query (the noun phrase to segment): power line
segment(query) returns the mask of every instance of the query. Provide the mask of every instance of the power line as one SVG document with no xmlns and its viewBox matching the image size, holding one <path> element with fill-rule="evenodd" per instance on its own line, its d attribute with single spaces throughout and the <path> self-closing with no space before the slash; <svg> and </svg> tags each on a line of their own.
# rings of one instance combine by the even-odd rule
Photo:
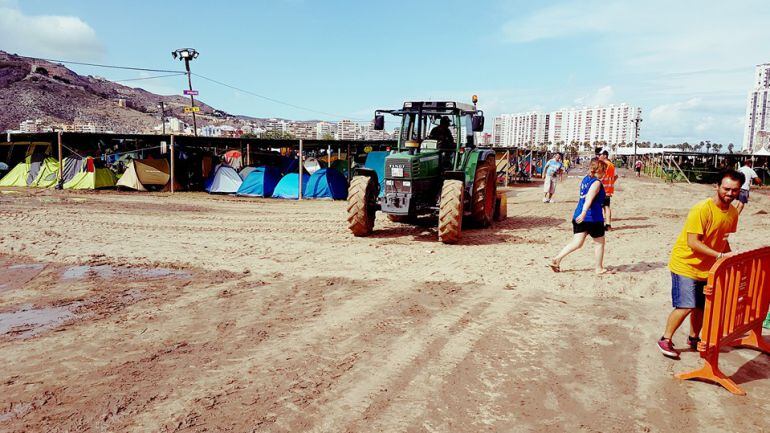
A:
<svg viewBox="0 0 770 433">
<path fill-rule="evenodd" d="M 124 82 L 136 81 L 154 79 L 184 75 L 186 74 L 181 72 L 180 73 L 176 73 L 172 74 L 162 75 L 147 77 L 135 78 L 131 79 L 113 80 L 112 81 L 117 83 Z"/>
<path fill-rule="evenodd" d="M 192 75 L 246 94 L 265 100 L 297 109 L 323 115 L 330 116 L 336 119 L 348 119 L 361 122 L 366 122 L 366 119 L 354 118 L 333 113 L 326 112 L 301 106 L 249 91 L 193 72 Z M 153 72 L 169 73 L 171 75 L 121 80 L 115 82 L 120 82 L 150 79 L 186 74 L 186 72 L 182 71 L 121 66 L 82 62 L 55 59 L 39 58 L 34 59 L 57 63 L 80 65 L 105 68 Z"/>
<path fill-rule="evenodd" d="M 346 116 L 342 116 L 338 114 L 321 111 L 293 104 L 270 97 L 236 87 L 211 78 L 206 77 L 195 73 L 191 74 L 195 76 L 232 89 L 244 93 L 257 97 L 261 99 L 287 106 L 298 109 L 323 115 L 332 116 L 333 118 L 342 119 L 346 118 Z M 368 120 L 353 118 L 349 119 L 364 122 Z"/>
<path fill-rule="evenodd" d="M 141 71 L 153 72 L 174 73 L 184 74 L 187 72 L 174 70 L 155 69 L 123 66 L 110 65 L 91 63 L 79 62 L 63 60 L 42 58 L 35 58 L 33 59 L 57 63 L 82 65 L 89 66 L 116 69 L 132 70 Z"/>
</svg>

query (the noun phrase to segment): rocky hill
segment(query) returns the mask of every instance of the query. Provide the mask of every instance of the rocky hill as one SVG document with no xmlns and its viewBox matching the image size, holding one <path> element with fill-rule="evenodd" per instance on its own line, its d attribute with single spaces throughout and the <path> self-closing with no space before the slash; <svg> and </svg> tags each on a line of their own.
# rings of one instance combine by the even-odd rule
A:
<svg viewBox="0 0 770 433">
<path fill-rule="evenodd" d="M 160 123 L 160 112 L 157 106 L 161 100 L 166 104 L 166 116 L 173 116 L 192 124 L 192 115 L 183 113 L 183 107 L 189 105 L 189 99 L 182 96 L 164 96 L 153 94 L 142 89 L 129 87 L 99 77 L 82 76 L 59 64 L 11 54 L 0 51 L 0 131 L 18 129 L 20 122 L 29 119 L 40 119 L 49 124 L 73 124 L 75 120 L 104 125 L 117 133 L 147 132 Z M 219 122 L 231 116 L 196 100 L 196 105 L 200 105 L 201 111 L 198 116 L 198 126 Z"/>
</svg>

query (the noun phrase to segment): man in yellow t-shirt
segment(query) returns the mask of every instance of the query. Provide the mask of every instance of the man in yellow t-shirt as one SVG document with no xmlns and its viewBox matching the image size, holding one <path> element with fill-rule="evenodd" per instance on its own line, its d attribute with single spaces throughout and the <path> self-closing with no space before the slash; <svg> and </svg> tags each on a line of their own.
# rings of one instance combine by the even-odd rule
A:
<svg viewBox="0 0 770 433">
<path fill-rule="evenodd" d="M 744 180 L 743 174 L 734 170 L 727 170 L 722 173 L 714 195 L 710 198 L 699 202 L 691 208 L 682 231 L 674 244 L 668 266 L 671 272 L 672 282 L 672 302 L 674 310 L 669 315 L 663 335 L 658 342 L 658 349 L 666 356 L 678 359 L 679 353 L 670 339 L 689 314 L 691 325 L 688 343 L 691 348 L 697 348 L 703 317 L 705 298 L 703 291 L 711 268 L 719 258 L 733 256 L 728 240 L 729 234 L 737 230 L 739 212 L 731 204 L 738 196 Z"/>
</svg>

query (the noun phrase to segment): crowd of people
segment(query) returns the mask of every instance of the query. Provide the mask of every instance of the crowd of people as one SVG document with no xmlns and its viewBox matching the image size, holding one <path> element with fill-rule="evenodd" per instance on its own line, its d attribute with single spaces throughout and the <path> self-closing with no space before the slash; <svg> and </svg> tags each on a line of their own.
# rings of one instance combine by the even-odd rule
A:
<svg viewBox="0 0 770 433">
<path fill-rule="evenodd" d="M 689 315 L 690 323 L 687 345 L 693 349 L 697 348 L 703 317 L 705 298 L 703 291 L 711 268 L 718 259 L 736 254 L 728 241 L 729 235 L 737 230 L 739 216 L 748 202 L 752 184 L 761 184 L 760 179 L 752 168 L 752 161 L 747 159 L 739 170 L 725 168 L 720 172 L 714 194 L 696 203 L 690 210 L 683 227 L 672 248 L 668 265 L 671 276 L 671 296 L 673 309 L 668 316 L 661 336 L 657 343 L 658 348 L 666 357 L 679 358 L 679 353 L 671 338 Z M 555 272 L 560 272 L 563 259 L 582 248 L 587 238 L 591 237 L 594 248 L 594 271 L 598 276 L 613 272 L 604 267 L 605 234 L 612 229 L 611 203 L 618 177 L 614 165 L 609 159 L 609 153 L 605 150 L 589 161 L 587 173 L 579 184 L 577 205 L 572 214 L 573 237 L 547 264 Z M 556 154 L 544 165 L 544 203 L 552 203 L 558 178 L 565 170 L 561 155 Z M 633 167 L 637 177 L 641 175 L 642 167 L 641 161 L 636 161 Z"/>
</svg>

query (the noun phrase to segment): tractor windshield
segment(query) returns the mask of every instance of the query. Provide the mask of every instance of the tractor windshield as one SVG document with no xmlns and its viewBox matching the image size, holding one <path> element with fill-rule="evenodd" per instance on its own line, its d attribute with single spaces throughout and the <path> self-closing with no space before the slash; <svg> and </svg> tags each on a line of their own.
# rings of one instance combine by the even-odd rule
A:
<svg viewBox="0 0 770 433">
<path fill-rule="evenodd" d="M 400 143 L 404 143 L 409 140 L 421 141 L 428 138 L 438 138 L 442 136 L 449 142 L 457 142 L 460 117 L 452 114 L 429 114 L 405 113 L 402 119 L 402 123 L 400 133 Z M 445 123 L 442 127 L 442 117 Z"/>
</svg>

